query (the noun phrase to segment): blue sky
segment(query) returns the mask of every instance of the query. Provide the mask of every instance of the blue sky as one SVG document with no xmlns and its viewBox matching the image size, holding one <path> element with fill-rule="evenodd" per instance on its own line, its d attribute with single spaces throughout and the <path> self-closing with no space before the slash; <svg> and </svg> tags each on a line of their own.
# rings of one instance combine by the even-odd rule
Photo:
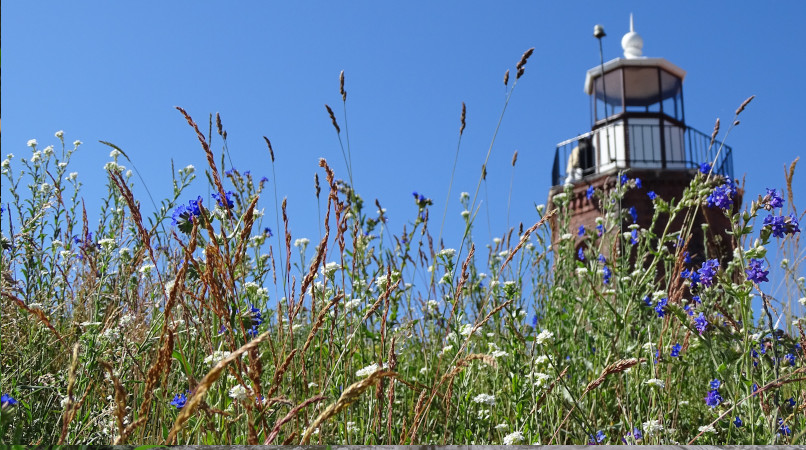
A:
<svg viewBox="0 0 806 450">
<path fill-rule="evenodd" d="M 644 41 L 644 56 L 664 57 L 688 72 L 684 84 L 686 123 L 710 135 L 716 117 L 726 124 L 739 104 L 750 95 L 757 95 L 726 143 L 733 147 L 736 177 L 747 176 L 747 201 L 768 187 L 783 187 L 783 167 L 803 153 L 799 135 L 806 121 L 805 57 L 806 35 L 802 31 L 806 2 L 698 2 L 480 2 L 476 1 L 346 2 L 35 2 L 7 1 L 2 4 L 3 77 L 2 90 L 3 154 L 28 155 L 27 139 L 37 138 L 41 146 L 57 143 L 53 132 L 64 129 L 67 142 L 78 138 L 85 143 L 73 159 L 88 199 L 104 187 L 109 148 L 97 143 L 100 139 L 116 143 L 131 156 L 157 199 L 170 194 L 170 165 L 205 167 L 202 151 L 194 135 L 174 106 L 182 106 L 205 128 L 209 113 L 220 112 L 229 137 L 229 147 L 236 168 L 272 177 L 263 135 L 271 139 L 276 155 L 279 196 L 288 197 L 293 237 L 318 237 L 313 181 L 319 157 L 325 157 L 340 177 L 347 177 L 338 141 L 323 104 L 332 105 L 344 129 L 337 75 L 346 72 L 348 122 L 356 188 L 370 205 L 376 197 L 388 211 L 391 229 L 398 234 L 416 212 L 410 193 L 416 190 L 434 199 L 433 218 L 442 214 L 457 141 L 461 102 L 468 104 L 467 122 L 449 208 L 445 246 L 458 247 L 460 235 L 458 194 L 473 191 L 506 96 L 502 76 L 530 46 L 536 49 L 511 100 L 488 165 L 487 193 L 475 234 L 481 242 L 506 231 L 512 153 L 518 149 L 509 218 L 510 225 L 532 225 L 537 219 L 533 204 L 546 203 L 555 143 L 590 130 L 589 98 L 583 93 L 584 72 L 599 63 L 598 45 L 592 34 L 594 24 L 601 23 L 609 35 L 604 40 L 605 61 L 621 56 L 620 37 L 628 31 L 630 12 Z M 207 192 L 200 177 L 186 198 Z M 794 185 L 806 194 L 801 174 Z M 145 200 L 145 193 L 137 186 L 134 193 Z M 273 212 L 269 196 L 263 206 Z"/>
</svg>

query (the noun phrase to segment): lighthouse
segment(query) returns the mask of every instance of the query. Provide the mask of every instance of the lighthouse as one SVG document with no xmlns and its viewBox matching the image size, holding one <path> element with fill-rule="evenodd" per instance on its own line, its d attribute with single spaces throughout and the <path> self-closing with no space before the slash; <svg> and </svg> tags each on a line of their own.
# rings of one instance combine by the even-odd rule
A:
<svg viewBox="0 0 806 450">
<path fill-rule="evenodd" d="M 680 199 L 684 190 L 695 176 L 703 163 L 712 164 L 712 174 L 733 179 L 732 148 L 687 125 L 685 116 L 683 87 L 686 71 L 664 58 L 643 56 L 643 38 L 637 33 L 631 15 L 630 29 L 621 40 L 623 56 L 598 64 L 586 72 L 583 91 L 590 97 L 590 115 L 591 131 L 558 143 L 555 150 L 549 201 L 559 192 L 572 192 L 569 199 L 570 231 L 582 225 L 589 229 L 596 226 L 596 218 L 603 214 L 599 200 L 586 195 L 590 188 L 605 191 L 615 188 L 620 172 L 626 171 L 629 177 L 641 179 L 642 188 L 629 190 L 622 202 L 622 208 L 635 208 L 638 226 L 649 228 L 654 209 L 654 204 L 647 194 L 651 191 L 664 200 Z M 731 238 L 725 232 L 729 225 L 721 211 L 701 206 L 695 220 L 690 252 L 700 260 L 706 255 L 725 255 L 732 250 Z M 601 45 L 604 29 L 597 25 L 593 33 Z M 558 238 L 557 223 L 556 219 L 552 223 L 555 243 Z M 741 197 L 734 198 L 734 208 L 740 208 Z"/>
</svg>

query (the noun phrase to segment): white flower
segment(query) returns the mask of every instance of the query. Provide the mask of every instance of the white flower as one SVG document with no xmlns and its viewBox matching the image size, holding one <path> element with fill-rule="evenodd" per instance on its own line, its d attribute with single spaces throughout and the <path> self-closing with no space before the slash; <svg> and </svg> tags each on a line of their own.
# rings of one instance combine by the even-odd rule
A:
<svg viewBox="0 0 806 450">
<path fill-rule="evenodd" d="M 34 148 L 37 144 L 37 140 L 35 139 L 31 139 L 27 141 L 27 146 Z"/>
<path fill-rule="evenodd" d="M 490 354 L 493 358 L 497 358 L 505 356 L 508 356 L 508 353 L 504 351 L 500 350 L 495 350 Z"/>
<path fill-rule="evenodd" d="M 573 235 L 569 233 L 566 233 L 561 236 L 560 240 L 571 240 L 573 237 Z"/>
<path fill-rule="evenodd" d="M 359 430 L 355 422 L 347 422 L 346 425 L 346 429 L 347 433 L 357 433 Z"/>
<path fill-rule="evenodd" d="M 806 306 L 806 297 L 803 297 L 799 298 L 798 302 L 802 305 Z"/>
<path fill-rule="evenodd" d="M 536 340 L 537 344 L 542 344 L 550 340 L 554 337 L 553 333 L 549 331 L 544 329 L 536 336 Z"/>
<path fill-rule="evenodd" d="M 357 308 L 360 304 L 362 300 L 361 298 L 355 298 L 345 303 L 345 308 L 347 311 L 351 311 Z"/>
<path fill-rule="evenodd" d="M 555 195 L 553 198 L 554 203 L 560 203 L 566 199 L 567 198 L 567 194 L 563 192 Z"/>
<path fill-rule="evenodd" d="M 509 427 L 508 424 L 504 423 L 502 423 L 495 426 L 495 429 L 500 430 L 506 429 Z"/>
<path fill-rule="evenodd" d="M 119 328 L 111 327 L 113 328 L 108 328 L 102 333 L 102 337 L 109 341 L 113 341 L 117 340 L 120 336 L 120 333 Z"/>
<path fill-rule="evenodd" d="M 460 201 L 468 200 L 469 198 L 469 193 L 467 192 L 461 192 L 460 195 Z"/>
<path fill-rule="evenodd" d="M 126 167 L 118 164 L 114 161 L 109 161 L 104 165 L 104 169 L 107 171 L 111 171 L 120 172 L 124 170 L 125 168 Z"/>
<path fill-rule="evenodd" d="M 195 167 L 192 165 L 187 165 L 184 169 L 184 173 L 187 174 L 191 174 L 195 172 Z"/>
<path fill-rule="evenodd" d="M 113 247 L 116 245 L 116 241 L 113 239 L 109 238 L 99 239 L 98 244 L 105 246 Z"/>
<path fill-rule="evenodd" d="M 535 387 L 541 387 L 551 380 L 551 376 L 541 372 L 532 372 L 527 374 L 527 378 L 532 379 Z"/>
<path fill-rule="evenodd" d="M 460 329 L 460 334 L 463 336 L 468 336 L 473 332 L 473 328 L 474 326 L 470 324 L 463 324 L 461 328 Z M 478 330 L 477 329 L 476 334 L 480 334 Z"/>
<path fill-rule="evenodd" d="M 43 193 L 49 193 L 52 187 L 49 183 L 42 183 L 40 186 L 39 191 Z"/>
<path fill-rule="evenodd" d="M 585 267 L 579 267 L 577 268 L 576 269 L 576 273 L 579 277 L 588 273 L 588 269 Z"/>
<path fill-rule="evenodd" d="M 68 181 L 72 181 L 76 179 L 78 175 L 78 173 L 76 172 L 71 172 L 65 179 Z"/>
<path fill-rule="evenodd" d="M 537 364 L 542 365 L 552 362 L 550 356 L 545 355 L 541 355 L 537 357 L 536 362 Z"/>
<path fill-rule="evenodd" d="M 130 249 L 127 247 L 123 247 L 119 249 L 119 254 L 121 257 L 125 257 L 130 256 Z"/>
<path fill-rule="evenodd" d="M 451 259 L 455 256 L 456 250 L 452 248 L 445 248 L 440 251 L 437 255 L 438 256 L 443 256 L 450 260 Z"/>
<path fill-rule="evenodd" d="M 247 392 L 245 387 L 239 384 L 230 389 L 229 393 L 229 397 L 239 400 L 246 398 Z"/>
<path fill-rule="evenodd" d="M 42 151 L 45 156 L 52 156 L 54 152 L 54 149 L 52 145 L 48 145 L 50 146 L 45 147 Z"/>
<path fill-rule="evenodd" d="M 468 210 L 464 210 L 460 213 L 462 218 L 467 219 L 469 217 L 470 213 Z"/>
<path fill-rule="evenodd" d="M 476 403 L 490 405 L 490 406 L 495 405 L 496 401 L 495 397 L 494 395 L 484 394 L 478 394 L 473 398 L 473 402 Z"/>
<path fill-rule="evenodd" d="M 306 238 L 300 238 L 295 240 L 294 245 L 296 247 L 301 247 L 305 248 L 310 242 L 310 240 Z"/>
<path fill-rule="evenodd" d="M 493 242 L 495 245 L 499 245 L 501 241 L 501 239 L 497 237 L 495 238 L 493 238 Z"/>
<path fill-rule="evenodd" d="M 58 139 L 63 139 L 64 133 L 64 131 L 62 130 L 60 130 L 55 133 L 55 137 L 60 138 Z"/>
<path fill-rule="evenodd" d="M 320 386 L 317 383 L 313 382 L 309 382 L 308 385 L 308 387 L 309 389 Z"/>
<path fill-rule="evenodd" d="M 426 303 L 426 310 L 431 313 L 435 313 L 438 312 L 439 303 L 435 300 L 428 300 Z"/>
<path fill-rule="evenodd" d="M 93 327 L 100 326 L 101 324 L 101 322 L 96 322 L 86 321 L 79 324 L 83 327 Z"/>
<path fill-rule="evenodd" d="M 645 432 L 647 437 L 652 436 L 665 429 L 659 420 L 651 420 L 643 423 L 644 432 Z"/>
<path fill-rule="evenodd" d="M 40 161 L 41 153 L 40 151 L 34 151 L 30 160 L 32 162 L 36 162 Z"/>
<path fill-rule="evenodd" d="M 79 140 L 75 140 L 73 144 L 75 148 L 76 147 L 77 147 L 81 145 L 82 143 L 83 142 Z"/>
<path fill-rule="evenodd" d="M 342 268 L 340 264 L 336 262 L 329 262 L 321 269 L 322 273 L 327 277 L 329 277 L 339 269 Z"/>
<path fill-rule="evenodd" d="M 705 426 L 701 426 L 697 429 L 702 433 L 712 433 L 716 434 L 717 430 L 711 425 L 703 425 Z"/>
<path fill-rule="evenodd" d="M 110 152 L 109 156 L 110 158 L 117 159 L 121 154 L 120 150 L 114 149 Z"/>
<path fill-rule="evenodd" d="M 661 389 L 665 388 L 665 382 L 662 380 L 656 378 L 652 378 L 644 382 L 644 384 L 647 384 L 651 386 L 661 388 Z"/>
<path fill-rule="evenodd" d="M 543 210 L 545 209 L 545 205 L 544 204 L 540 204 L 536 206 L 536 211 L 540 214 L 542 215 Z"/>
<path fill-rule="evenodd" d="M 209 364 L 213 366 L 217 365 L 219 362 L 228 357 L 231 353 L 228 351 L 224 351 L 216 350 L 210 355 L 204 359 L 204 363 Z"/>
<path fill-rule="evenodd" d="M 454 348 L 453 345 L 448 345 L 444 347 L 443 348 L 439 354 L 440 356 L 450 351 Z"/>
<path fill-rule="evenodd" d="M 148 264 L 144 265 L 139 269 L 140 274 L 141 273 L 144 274 L 150 273 L 151 270 L 154 269 L 154 265 Z"/>
<path fill-rule="evenodd" d="M 127 314 L 123 316 L 122 316 L 119 321 L 119 326 L 121 327 L 125 327 L 129 325 L 135 321 L 135 316 L 131 314 Z"/>
<path fill-rule="evenodd" d="M 361 369 L 356 372 L 356 376 L 359 377 L 365 377 L 370 375 L 379 370 L 383 369 L 384 367 L 385 366 L 380 366 L 376 363 L 374 363 Z"/>
<path fill-rule="evenodd" d="M 419 371 L 419 373 L 425 375 L 427 373 L 428 369 L 427 367 L 422 367 Z"/>
<path fill-rule="evenodd" d="M 516 431 L 504 437 L 503 442 L 504 445 L 511 445 L 515 443 L 521 442 L 524 438 L 523 434 L 520 432 Z"/>
</svg>

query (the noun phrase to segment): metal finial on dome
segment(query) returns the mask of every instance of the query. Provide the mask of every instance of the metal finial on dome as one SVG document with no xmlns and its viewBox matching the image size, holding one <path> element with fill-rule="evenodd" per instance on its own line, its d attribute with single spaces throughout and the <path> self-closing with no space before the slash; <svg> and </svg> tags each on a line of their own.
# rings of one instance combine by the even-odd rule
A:
<svg viewBox="0 0 806 450">
<path fill-rule="evenodd" d="M 628 59 L 633 59 L 642 57 L 643 40 L 639 34 L 634 31 L 634 26 L 633 15 L 630 13 L 630 31 L 623 36 L 621 43 L 624 53 L 624 57 Z"/>
</svg>

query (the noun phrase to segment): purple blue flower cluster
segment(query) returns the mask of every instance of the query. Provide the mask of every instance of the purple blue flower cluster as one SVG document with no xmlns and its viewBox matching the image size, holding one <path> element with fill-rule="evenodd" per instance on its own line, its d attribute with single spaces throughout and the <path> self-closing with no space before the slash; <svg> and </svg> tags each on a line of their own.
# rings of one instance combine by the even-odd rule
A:
<svg viewBox="0 0 806 450">
<path fill-rule="evenodd" d="M 596 445 L 600 444 L 605 441 L 607 437 L 603 430 L 598 430 L 595 436 L 590 436 L 591 442 L 590 440 L 589 445 Z"/>
<path fill-rule="evenodd" d="M 584 225 L 580 225 L 578 231 L 578 236 L 583 236 L 585 233 L 585 229 Z"/>
<path fill-rule="evenodd" d="M 702 163 L 701 163 L 699 168 L 699 172 L 705 175 L 708 175 L 711 170 L 711 166 L 709 162 L 704 162 Z"/>
<path fill-rule="evenodd" d="M 11 394 L 5 393 L 0 397 L 0 406 L 4 408 L 17 405 L 18 403 L 19 402 L 10 395 Z"/>
<path fill-rule="evenodd" d="M 762 200 L 762 205 L 763 203 L 765 209 L 770 210 L 775 208 L 779 208 L 783 207 L 784 200 L 780 194 L 778 194 L 776 189 L 772 189 L 766 188 L 767 193 Z"/>
<path fill-rule="evenodd" d="M 192 223 L 194 218 L 201 215 L 200 204 L 202 201 L 202 197 L 198 196 L 196 200 L 190 200 L 187 205 L 179 205 L 174 211 L 172 215 L 172 226 L 176 226 L 181 221 Z"/>
<path fill-rule="evenodd" d="M 631 215 L 633 223 L 636 223 L 637 221 L 638 216 L 636 208 L 633 205 L 629 210 L 629 214 Z"/>
<path fill-rule="evenodd" d="M 418 194 L 415 190 L 412 194 L 414 198 L 415 202 L 418 206 L 418 207 L 423 208 L 428 205 L 431 205 L 432 203 L 431 199 L 428 198 L 421 194 Z"/>
<path fill-rule="evenodd" d="M 702 266 L 698 271 L 699 278 L 699 282 L 704 286 L 709 287 L 713 284 L 714 278 L 718 269 L 720 265 L 717 259 L 711 259 L 704 262 Z"/>
<path fill-rule="evenodd" d="M 762 266 L 763 266 L 764 261 L 759 259 L 751 259 L 748 264 L 748 268 L 744 270 L 746 271 L 747 279 L 756 283 L 765 282 L 769 281 L 767 277 L 769 271 L 764 271 Z"/>
<path fill-rule="evenodd" d="M 612 271 L 608 268 L 610 267 L 605 266 L 603 270 L 603 278 L 604 284 L 609 284 L 611 280 L 612 275 Z"/>
<path fill-rule="evenodd" d="M 721 386 L 721 382 L 717 379 L 710 382 L 710 390 L 705 398 L 705 402 L 707 406 L 713 408 L 721 404 L 724 400 L 717 389 Z"/>
<path fill-rule="evenodd" d="M 736 186 L 734 184 L 730 179 L 720 186 L 716 187 L 707 198 L 707 203 L 710 208 L 715 206 L 724 210 L 730 209 L 733 204 L 733 200 L 737 194 Z"/>
<path fill-rule="evenodd" d="M 634 229 L 633 229 L 630 234 L 631 236 L 630 243 L 631 245 L 635 245 L 638 244 L 638 231 Z"/>
<path fill-rule="evenodd" d="M 682 346 L 678 343 L 672 347 L 671 354 L 672 357 L 679 357 Z"/>
<path fill-rule="evenodd" d="M 664 297 L 659 300 L 658 301 L 654 308 L 657 314 L 658 318 L 660 318 L 664 317 L 665 313 L 665 308 L 668 303 L 668 299 Z"/>
<path fill-rule="evenodd" d="M 175 394 L 175 396 L 171 402 L 168 405 L 173 406 L 178 410 L 182 409 L 186 404 L 187 400 L 186 394 L 189 392 L 187 390 L 185 393 L 181 393 Z"/>
<path fill-rule="evenodd" d="M 794 213 L 793 213 L 788 216 L 775 216 L 771 215 L 766 217 L 763 222 L 764 227 L 770 227 L 773 237 L 782 238 L 789 234 L 793 235 L 801 231 L 799 228 L 799 223 Z"/>
<path fill-rule="evenodd" d="M 657 194 L 653 191 L 649 191 L 647 194 L 650 199 L 654 201 L 657 197 Z"/>
<path fill-rule="evenodd" d="M 225 207 L 225 201 L 226 203 L 226 208 L 234 208 L 234 202 L 232 198 L 234 193 L 230 191 L 226 191 L 223 199 L 220 193 L 213 193 L 212 196 L 220 207 Z"/>
<path fill-rule="evenodd" d="M 701 311 L 698 316 L 694 319 L 695 326 L 699 333 L 702 334 L 706 329 L 709 323 L 707 319 Z"/>
<path fill-rule="evenodd" d="M 586 194 L 587 199 L 590 200 L 592 199 L 595 192 L 594 186 L 590 185 L 589 186 L 587 189 Z"/>
</svg>

